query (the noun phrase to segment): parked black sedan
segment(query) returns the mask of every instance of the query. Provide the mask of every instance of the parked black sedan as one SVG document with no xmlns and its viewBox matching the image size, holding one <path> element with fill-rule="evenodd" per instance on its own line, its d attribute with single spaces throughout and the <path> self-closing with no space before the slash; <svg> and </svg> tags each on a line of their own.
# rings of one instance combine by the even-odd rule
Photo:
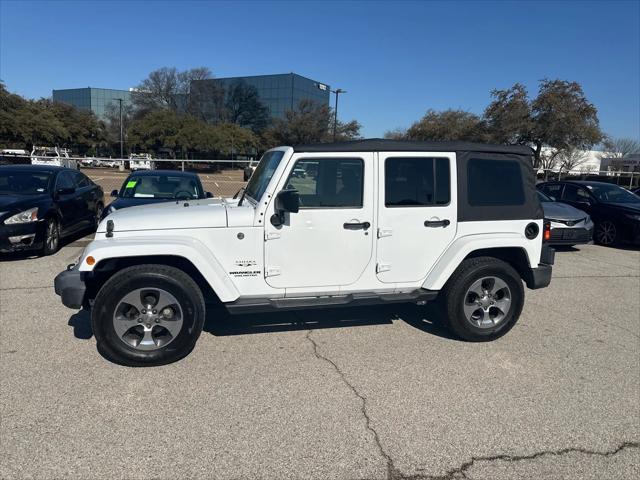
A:
<svg viewBox="0 0 640 480">
<path fill-rule="evenodd" d="M 613 245 L 619 243 L 625 243 L 640 244 L 640 197 L 617 185 L 604 182 L 588 181 L 560 181 L 542 183 L 537 186 L 542 192 L 558 201 L 569 204 L 586 212 L 590 215 L 595 224 L 594 239 L 597 243 L 604 245 Z"/>
<path fill-rule="evenodd" d="M 103 218 L 116 210 L 128 207 L 179 200 L 191 200 L 207 198 L 214 196 L 209 192 L 204 192 L 201 182 L 197 174 L 189 172 L 162 170 L 142 170 L 131 173 L 126 179 L 119 190 L 113 190 L 110 195 L 116 199 L 103 211 Z"/>
<path fill-rule="evenodd" d="M 103 190 L 85 175 L 79 171 L 61 167 L 40 165 L 9 165 L 0 167 L 0 252 L 11 252 L 23 250 L 39 250 L 42 254 L 49 255 L 58 250 L 62 238 L 81 231 L 95 228 L 102 214 L 104 202 Z"/>
</svg>

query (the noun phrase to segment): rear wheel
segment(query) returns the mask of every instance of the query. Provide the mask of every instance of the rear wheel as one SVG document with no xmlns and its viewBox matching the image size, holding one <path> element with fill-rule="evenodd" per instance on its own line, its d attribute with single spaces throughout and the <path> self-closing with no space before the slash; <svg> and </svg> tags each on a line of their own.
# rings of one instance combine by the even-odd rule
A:
<svg viewBox="0 0 640 480">
<path fill-rule="evenodd" d="M 55 253 L 59 249 L 60 239 L 60 229 L 58 221 L 54 218 L 50 218 L 46 220 L 45 231 L 42 250 L 43 255 L 50 255 Z"/>
<path fill-rule="evenodd" d="M 599 222 L 596 226 L 594 234 L 594 238 L 597 243 L 605 246 L 609 246 L 613 245 L 617 242 L 618 236 L 618 232 L 616 226 L 613 222 L 606 220 Z"/>
<path fill-rule="evenodd" d="M 198 286 L 189 275 L 178 269 L 162 265 L 142 265 L 127 268 L 115 274 L 101 288 L 96 298 L 92 313 L 92 327 L 100 350 L 110 359 L 118 363 L 130 366 L 152 366 L 170 363 L 183 358 L 192 350 L 202 330 L 205 317 L 204 299 Z"/>
<path fill-rule="evenodd" d="M 478 257 L 463 261 L 447 283 L 444 289 L 447 318 L 451 330 L 462 339 L 470 341 L 487 341 L 496 339 L 508 332 L 518 320 L 524 303 L 524 290 L 520 276 L 510 265 L 503 261 L 492 257 Z"/>
</svg>

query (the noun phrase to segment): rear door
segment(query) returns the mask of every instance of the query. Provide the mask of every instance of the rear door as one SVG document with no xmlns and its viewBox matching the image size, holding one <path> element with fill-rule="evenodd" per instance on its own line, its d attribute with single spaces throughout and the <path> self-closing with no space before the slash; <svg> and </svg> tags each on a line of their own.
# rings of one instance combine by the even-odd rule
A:
<svg viewBox="0 0 640 480">
<path fill-rule="evenodd" d="M 69 170 L 64 170 L 58 174 L 56 181 L 55 194 L 56 202 L 58 206 L 61 217 L 61 226 L 63 234 L 71 233 L 77 230 L 82 219 L 83 212 L 82 203 L 79 199 L 77 194 L 75 181 L 73 175 L 73 171 Z M 61 192 L 62 189 L 67 190 L 65 194 Z"/>
<path fill-rule="evenodd" d="M 82 226 L 87 227 L 93 224 L 95 217 L 95 211 L 97 196 L 97 192 L 95 187 L 92 183 L 83 173 L 76 171 L 72 171 L 76 193 L 78 207 L 81 211 L 79 213 L 78 218 L 82 225 Z"/>
<path fill-rule="evenodd" d="M 423 279 L 439 257 L 455 237 L 457 221 L 457 212 L 455 203 L 452 199 L 457 198 L 456 189 L 455 153 L 431 153 L 385 152 L 379 154 L 378 169 L 380 203 L 378 211 L 377 247 L 377 261 L 376 270 L 378 279 L 384 283 L 407 282 L 417 282 Z"/>
</svg>

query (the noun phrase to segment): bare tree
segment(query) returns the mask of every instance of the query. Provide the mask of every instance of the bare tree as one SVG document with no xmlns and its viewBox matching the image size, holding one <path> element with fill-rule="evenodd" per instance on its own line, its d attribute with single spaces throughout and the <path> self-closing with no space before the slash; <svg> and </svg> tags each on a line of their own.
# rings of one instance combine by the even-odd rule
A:
<svg viewBox="0 0 640 480">
<path fill-rule="evenodd" d="M 150 73 L 148 77 L 139 84 L 132 93 L 132 100 L 139 111 L 150 111 L 162 109 L 173 111 L 186 110 L 188 103 L 188 95 L 190 91 L 191 82 L 195 80 L 199 80 L 211 78 L 211 71 L 206 67 L 198 67 L 186 71 L 180 72 L 174 67 L 164 67 Z"/>
<path fill-rule="evenodd" d="M 545 152 L 541 152 L 540 159 L 540 168 L 542 168 L 544 172 L 544 176 L 545 182 L 548 178 L 548 175 L 551 170 L 558 166 L 558 157 L 559 151 L 555 150 L 548 150 Z"/>
<path fill-rule="evenodd" d="M 626 158 L 631 155 L 640 153 L 640 142 L 631 138 L 607 138 L 604 143 L 605 151 L 601 154 L 602 158 L 614 158 L 621 159 Z"/>
<path fill-rule="evenodd" d="M 561 174 L 563 170 L 569 172 L 576 169 L 588 161 L 589 157 L 585 152 L 578 149 L 573 148 L 560 151 L 556 157 L 559 164 L 560 165 L 559 174 Z"/>
</svg>

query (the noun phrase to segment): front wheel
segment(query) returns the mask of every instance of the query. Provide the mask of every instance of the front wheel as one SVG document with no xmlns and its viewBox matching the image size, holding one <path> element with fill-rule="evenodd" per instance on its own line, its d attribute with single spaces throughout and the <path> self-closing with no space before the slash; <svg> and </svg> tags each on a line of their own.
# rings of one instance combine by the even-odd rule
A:
<svg viewBox="0 0 640 480">
<path fill-rule="evenodd" d="M 163 265 L 142 265 L 125 268 L 114 275 L 103 285 L 96 297 L 92 313 L 92 325 L 99 349 L 109 359 L 128 366 L 154 366 L 174 362 L 186 356 L 193 348 L 203 328 L 205 316 L 205 305 L 201 290 L 191 277 L 181 270 Z"/>
<path fill-rule="evenodd" d="M 59 248 L 60 242 L 60 227 L 58 221 L 54 218 L 48 218 L 46 221 L 45 231 L 42 250 L 42 255 L 51 255 L 57 252 Z"/>
<path fill-rule="evenodd" d="M 603 222 L 598 222 L 595 229 L 594 236 L 596 243 L 606 246 L 610 246 L 616 243 L 618 238 L 618 234 L 616 226 L 613 222 L 607 220 L 601 221 Z"/>
<path fill-rule="evenodd" d="M 508 332 L 516 323 L 522 310 L 524 301 L 524 290 L 520 276 L 510 265 L 503 261 L 492 257 L 478 257 L 463 261 L 444 287 L 446 313 L 450 329 L 460 338 L 469 341 L 488 341 L 496 339 Z"/>
</svg>

